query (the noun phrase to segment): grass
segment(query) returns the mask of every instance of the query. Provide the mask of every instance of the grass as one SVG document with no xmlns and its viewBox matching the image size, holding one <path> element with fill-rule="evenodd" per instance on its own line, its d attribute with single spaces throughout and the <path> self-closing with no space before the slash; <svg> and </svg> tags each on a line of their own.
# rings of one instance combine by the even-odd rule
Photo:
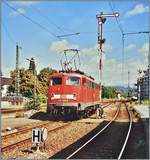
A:
<svg viewBox="0 0 150 160">
<path fill-rule="evenodd" d="M 148 100 L 143 100 L 142 103 L 144 105 L 148 105 L 149 106 L 150 105 L 150 101 Z"/>
</svg>

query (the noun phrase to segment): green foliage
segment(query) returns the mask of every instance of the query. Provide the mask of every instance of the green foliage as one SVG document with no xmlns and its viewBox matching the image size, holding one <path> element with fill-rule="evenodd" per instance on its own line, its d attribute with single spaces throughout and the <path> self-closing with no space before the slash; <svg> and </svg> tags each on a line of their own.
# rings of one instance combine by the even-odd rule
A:
<svg viewBox="0 0 150 160">
<path fill-rule="evenodd" d="M 39 99 L 37 97 L 35 100 L 33 99 L 25 104 L 25 109 L 28 110 L 34 109 L 35 110 L 39 110 L 40 108 L 41 103 Z"/>
<path fill-rule="evenodd" d="M 109 98 L 107 99 L 111 98 L 115 98 L 116 96 L 116 89 L 112 87 L 107 87 L 103 86 L 102 89 L 102 98 Z"/>
<path fill-rule="evenodd" d="M 150 101 L 148 99 L 144 99 L 142 102 L 143 105 L 149 105 L 150 103 Z"/>
<path fill-rule="evenodd" d="M 20 92 L 23 96 L 28 97 L 32 97 L 33 93 L 34 83 L 34 77 L 35 79 L 33 72 L 30 70 L 25 70 L 24 68 L 19 70 L 20 74 L 19 72 L 20 78 L 20 83 L 19 81 L 20 85 L 19 83 L 20 87 Z M 15 69 L 14 71 L 11 71 L 10 75 L 13 80 L 12 85 L 9 86 L 8 91 L 10 92 L 14 92 L 15 90 L 15 78 L 17 73 Z"/>
<path fill-rule="evenodd" d="M 48 67 L 47 68 L 43 68 L 39 73 L 38 76 L 37 76 L 39 81 L 48 83 L 48 79 L 49 75 L 50 75 L 57 72 L 57 71 Z"/>
<path fill-rule="evenodd" d="M 47 97 L 44 95 L 38 95 L 37 98 L 40 102 L 41 103 L 46 103 L 47 101 Z"/>
<path fill-rule="evenodd" d="M 49 75 L 53 74 L 53 73 L 57 72 L 57 71 L 48 67 L 47 68 L 43 68 L 35 78 L 35 76 L 33 71 L 29 69 L 26 70 L 23 68 L 19 70 L 20 78 L 20 83 L 19 81 L 20 89 L 20 93 L 24 96 L 29 98 L 33 97 L 34 84 L 36 88 L 36 94 L 39 95 L 47 95 L 48 85 L 48 79 Z M 14 70 L 10 72 L 10 76 L 13 80 L 12 84 L 9 86 L 8 90 L 9 94 L 10 92 L 14 93 L 15 91 L 15 78 L 17 74 L 16 70 Z"/>
</svg>

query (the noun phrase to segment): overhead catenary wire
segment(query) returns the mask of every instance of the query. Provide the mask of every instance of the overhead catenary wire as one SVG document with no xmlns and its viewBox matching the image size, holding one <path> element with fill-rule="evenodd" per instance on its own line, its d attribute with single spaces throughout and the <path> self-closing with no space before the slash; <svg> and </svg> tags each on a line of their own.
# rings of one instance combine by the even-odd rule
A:
<svg viewBox="0 0 150 160">
<path fill-rule="evenodd" d="M 124 83 L 124 57 L 125 59 L 124 52 L 124 32 L 122 27 L 119 21 L 119 17 L 115 17 L 117 24 L 122 36 L 122 74 L 121 79 L 122 77 L 122 83 Z M 110 0 L 109 2 L 108 0 L 108 3 L 113 13 L 114 13 L 114 11 L 113 7 Z"/>
<path fill-rule="evenodd" d="M 71 36 L 75 35 L 79 35 L 81 33 L 79 32 L 75 33 L 73 33 L 61 35 L 57 36 L 59 38 Z"/>
<path fill-rule="evenodd" d="M 5 31 L 8 36 L 8 38 L 13 44 L 17 43 L 15 41 L 12 37 L 12 36 L 8 30 L 5 24 L 3 22 L 2 25 Z"/>
<path fill-rule="evenodd" d="M 8 7 L 21 15 L 29 21 L 36 25 L 47 32 L 48 33 L 52 36 L 60 40 L 60 38 L 53 33 L 49 31 L 46 27 L 37 22 L 24 14 L 18 11 L 17 9 L 10 5 L 6 2 L 4 2 Z"/>
<path fill-rule="evenodd" d="M 119 21 L 119 17 L 114 16 L 116 17 L 115 18 L 121 33 L 123 34 L 123 32 L 124 34 L 123 29 Z M 110 7 L 113 13 L 115 13 L 112 5 L 110 1 L 108 1 Z"/>
<path fill-rule="evenodd" d="M 126 35 L 139 34 L 149 34 L 149 31 L 141 31 L 137 32 L 130 32 L 124 33 L 124 37 Z"/>
<path fill-rule="evenodd" d="M 53 25 L 54 26 L 60 31 L 64 33 L 64 29 L 56 24 L 57 23 L 52 22 L 49 18 L 43 15 L 41 11 L 37 8 L 33 6 L 30 6 L 33 10 L 46 20 L 48 23 Z"/>
</svg>

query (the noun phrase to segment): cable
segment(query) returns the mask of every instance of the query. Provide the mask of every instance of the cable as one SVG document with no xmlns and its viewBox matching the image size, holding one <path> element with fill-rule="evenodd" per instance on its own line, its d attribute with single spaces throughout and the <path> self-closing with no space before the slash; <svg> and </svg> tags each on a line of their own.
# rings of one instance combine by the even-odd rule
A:
<svg viewBox="0 0 150 160">
<path fill-rule="evenodd" d="M 118 20 L 120 19 L 117 19 L 116 15 L 115 17 L 116 21 L 120 30 L 122 34 L 124 33 L 121 25 Z M 110 1 L 108 1 L 110 7 L 113 13 L 114 13 L 114 10 Z"/>
<path fill-rule="evenodd" d="M 139 32 L 132 32 L 124 33 L 124 35 L 139 34 L 149 34 L 149 31 L 141 31 Z"/>
<path fill-rule="evenodd" d="M 29 6 L 35 11 L 49 23 L 51 23 L 53 25 L 59 30 L 64 33 L 64 31 L 61 27 L 57 25 L 53 22 L 47 17 L 41 14 L 43 13 L 38 9 L 32 6 Z"/>
<path fill-rule="evenodd" d="M 4 2 L 8 7 L 21 15 L 28 20 L 34 24 L 38 26 L 42 29 L 44 30 L 54 37 L 60 40 L 61 39 L 54 34 L 55 33 L 50 32 L 47 28 L 43 26 L 39 23 L 31 19 L 31 18 L 20 12 L 15 8 L 9 5 L 8 3 Z"/>
<path fill-rule="evenodd" d="M 13 44 L 16 43 L 9 32 L 6 26 L 6 24 L 5 26 L 3 22 L 2 24 L 3 26 L 5 31 L 7 34 L 9 39 Z"/>
<path fill-rule="evenodd" d="M 122 35 L 122 77 L 121 75 L 122 79 L 122 83 L 124 84 L 124 61 L 125 57 L 124 52 L 124 32 L 122 27 L 120 23 L 119 22 L 119 18 L 118 16 L 118 20 L 116 16 L 115 17 L 116 21 Z M 114 13 L 114 11 L 113 7 L 111 3 L 111 1 L 108 1 L 110 7 L 113 13 Z"/>
<path fill-rule="evenodd" d="M 79 32 L 75 33 L 68 34 L 57 36 L 59 38 L 71 36 L 75 35 L 79 35 L 81 33 Z"/>
</svg>

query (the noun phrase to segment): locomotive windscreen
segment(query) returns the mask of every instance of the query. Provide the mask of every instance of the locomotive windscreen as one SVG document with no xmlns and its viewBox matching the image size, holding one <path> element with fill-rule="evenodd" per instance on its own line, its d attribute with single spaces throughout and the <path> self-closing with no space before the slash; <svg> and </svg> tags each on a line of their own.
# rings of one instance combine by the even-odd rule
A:
<svg viewBox="0 0 150 160">
<path fill-rule="evenodd" d="M 80 78 L 78 77 L 68 77 L 67 81 L 66 82 L 67 85 L 80 85 Z"/>
<path fill-rule="evenodd" d="M 61 85 L 62 83 L 62 78 L 58 77 L 52 77 L 50 80 L 50 85 Z"/>
</svg>

